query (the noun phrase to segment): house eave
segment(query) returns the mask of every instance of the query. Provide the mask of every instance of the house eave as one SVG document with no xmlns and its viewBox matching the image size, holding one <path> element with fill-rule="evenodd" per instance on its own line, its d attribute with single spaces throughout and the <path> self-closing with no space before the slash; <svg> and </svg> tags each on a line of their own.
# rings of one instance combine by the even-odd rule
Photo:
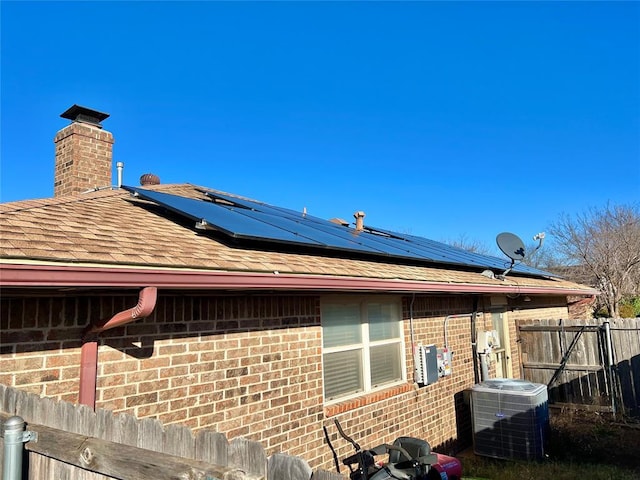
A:
<svg viewBox="0 0 640 480">
<path fill-rule="evenodd" d="M 504 282 L 491 284 L 473 283 L 452 283 L 398 279 L 372 278 L 344 276 L 255 272 L 209 271 L 185 269 L 141 268 L 102 266 L 86 266 L 47 264 L 23 264 L 2 262 L 0 266 L 0 288 L 41 288 L 71 287 L 80 288 L 138 288 L 142 286 L 153 286 L 166 289 L 197 289 L 273 291 L 370 292 L 487 294 L 572 295 L 594 295 L 598 293 L 595 289 L 542 286 L 527 286 Z"/>
</svg>

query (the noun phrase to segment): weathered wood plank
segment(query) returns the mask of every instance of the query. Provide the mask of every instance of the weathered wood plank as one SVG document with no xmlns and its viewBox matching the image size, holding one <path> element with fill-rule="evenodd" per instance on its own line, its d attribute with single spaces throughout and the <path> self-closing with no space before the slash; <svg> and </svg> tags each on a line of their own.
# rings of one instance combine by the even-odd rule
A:
<svg viewBox="0 0 640 480">
<path fill-rule="evenodd" d="M 312 470 L 306 461 L 298 457 L 294 457 L 283 454 L 274 454 L 269 458 L 268 463 L 267 478 L 270 480 L 309 480 L 313 474 Z"/>
<path fill-rule="evenodd" d="M 196 439 L 195 458 L 201 460 L 221 465 L 228 465 L 228 461 L 229 443 L 225 435 L 221 433 L 203 430 L 199 432 Z"/>
<path fill-rule="evenodd" d="M 251 475 L 237 468 L 209 464 L 198 460 L 186 459 L 162 453 L 85 436 L 36 424 L 29 424 L 28 429 L 38 433 L 38 441 L 25 443 L 25 450 L 60 460 L 68 464 L 115 478 L 125 480 L 165 480 L 181 479 L 217 478 L 256 479 L 264 478 L 264 475 Z M 0 420 L 4 422 L 9 417 L 0 413 Z M 255 446 L 251 445 L 248 451 L 255 452 Z"/>
<path fill-rule="evenodd" d="M 114 477 L 107 476 L 102 474 L 86 470 L 80 468 L 34 452 L 29 452 L 29 464 L 28 480 L 113 480 Z"/>
<path fill-rule="evenodd" d="M 546 323 L 545 324 L 531 325 L 520 325 L 519 328 L 522 332 L 577 332 L 582 329 L 582 325 L 550 325 Z M 596 331 L 601 328 L 598 326 L 587 326 L 583 331 Z"/>
<path fill-rule="evenodd" d="M 598 364 L 591 365 L 581 364 L 566 364 L 564 368 L 570 371 L 578 371 L 582 372 L 587 371 L 597 371 L 602 369 L 602 366 Z M 540 363 L 528 362 L 523 364 L 523 368 L 528 369 L 547 369 L 554 370 L 560 367 L 560 363 Z"/>
<path fill-rule="evenodd" d="M 191 430 L 185 426 L 179 425 L 170 425 L 165 427 L 164 427 L 162 451 L 169 454 L 187 458 L 198 459 L 196 456 L 196 442 Z M 210 461 L 206 458 L 200 458 L 199 460 Z M 225 464 L 227 463 L 212 462 L 211 463 Z"/>
<path fill-rule="evenodd" d="M 585 325 L 585 329 L 575 345 L 564 371 L 549 391 L 550 401 L 572 404 L 610 404 L 612 395 L 616 395 L 618 402 L 624 401 L 625 406 L 640 411 L 640 368 L 640 319 L 610 319 L 612 339 L 616 365 L 615 372 L 617 376 L 616 391 L 610 392 L 609 377 L 610 373 L 606 365 L 607 357 L 606 344 L 603 334 L 603 319 L 558 320 L 539 320 L 518 322 L 517 327 L 523 359 L 522 370 L 523 378 L 538 383 L 547 383 L 561 360 L 563 351 L 571 341 L 573 335 Z"/>
<path fill-rule="evenodd" d="M 229 454 L 228 463 L 229 465 L 245 471 L 249 474 L 261 477 L 266 477 L 267 458 L 263 447 L 260 443 L 241 438 L 236 438 L 229 444 Z"/>
<path fill-rule="evenodd" d="M 314 472 L 311 478 L 311 480 L 344 480 L 345 477 L 343 475 L 336 473 L 329 472 L 324 470 L 319 470 Z"/>
<path fill-rule="evenodd" d="M 137 447 L 158 452 L 163 452 L 164 444 L 164 430 L 162 424 L 154 418 L 144 418 L 137 421 L 137 440 L 136 445 Z"/>
</svg>

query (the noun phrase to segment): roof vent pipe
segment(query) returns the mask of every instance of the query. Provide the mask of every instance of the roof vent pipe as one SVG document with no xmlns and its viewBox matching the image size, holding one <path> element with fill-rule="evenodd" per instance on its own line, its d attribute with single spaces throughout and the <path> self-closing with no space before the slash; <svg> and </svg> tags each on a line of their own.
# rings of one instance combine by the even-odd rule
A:
<svg viewBox="0 0 640 480">
<path fill-rule="evenodd" d="M 142 186 L 155 185 L 159 185 L 160 183 L 160 179 L 157 175 L 150 173 L 146 173 L 148 174 L 143 174 L 140 178 L 140 185 Z"/>
<path fill-rule="evenodd" d="M 121 189 L 123 179 L 123 175 L 124 163 L 122 162 L 118 162 L 116 163 L 117 173 L 117 187 Z"/>
<path fill-rule="evenodd" d="M 364 229 L 364 221 L 365 213 L 362 211 L 358 211 L 354 213 L 354 217 L 356 220 L 356 228 L 355 226 L 356 231 L 363 231 Z"/>
</svg>

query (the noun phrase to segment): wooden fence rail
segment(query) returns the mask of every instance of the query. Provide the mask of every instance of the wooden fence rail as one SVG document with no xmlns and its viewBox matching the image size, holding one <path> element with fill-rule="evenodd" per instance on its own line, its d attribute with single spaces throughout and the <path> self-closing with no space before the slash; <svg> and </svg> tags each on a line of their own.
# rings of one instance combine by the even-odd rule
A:
<svg viewBox="0 0 640 480">
<path fill-rule="evenodd" d="M 517 325 L 522 365 L 522 375 L 526 380 L 549 385 L 549 398 L 552 403 L 609 410 L 616 409 L 635 416 L 640 415 L 640 318 L 634 319 L 538 320 L 519 321 Z M 605 320 L 609 322 L 611 335 L 611 353 L 614 361 L 612 366 L 608 364 L 608 345 L 604 325 Z"/>
<path fill-rule="evenodd" d="M 87 407 L 38 397 L 0 384 L 0 429 L 9 417 L 16 415 L 28 421 L 27 430 L 38 433 L 38 440 L 25 443 L 25 449 L 28 453 L 23 470 L 29 480 L 108 480 L 112 479 L 137 480 L 187 479 L 192 480 L 256 480 L 260 479 L 279 480 L 321 480 L 343 479 L 342 476 L 322 471 L 313 472 L 305 460 L 283 454 L 268 456 L 260 443 L 237 437 L 229 442 L 224 434 L 210 431 L 201 431 L 195 436 L 188 427 L 171 425 L 165 427 L 155 419 L 140 419 L 124 414 L 117 414 L 104 410 L 93 411 Z M 2 475 L 3 443 L 0 437 L 0 478 Z"/>
</svg>

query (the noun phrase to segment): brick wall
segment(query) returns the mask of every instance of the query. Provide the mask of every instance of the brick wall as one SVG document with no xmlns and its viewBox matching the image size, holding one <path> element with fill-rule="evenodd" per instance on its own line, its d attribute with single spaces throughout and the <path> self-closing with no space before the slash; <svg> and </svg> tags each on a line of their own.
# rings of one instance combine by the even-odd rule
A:
<svg viewBox="0 0 640 480">
<path fill-rule="evenodd" d="M 322 425 L 326 425 L 341 458 L 351 453 L 351 447 L 338 437 L 332 419 L 337 416 L 346 431 L 364 447 L 391 441 L 402 434 L 424 438 L 447 453 L 470 441 L 470 420 L 462 393 L 474 384 L 469 317 L 452 319 L 448 323 L 449 348 L 454 352 L 452 375 L 420 389 L 413 382 L 413 361 L 410 325 L 415 343 L 444 345 L 444 320 L 447 315 L 472 312 L 471 297 L 416 296 L 402 299 L 408 382 L 349 402 L 324 406 L 322 396 L 320 296 L 217 296 L 173 295 L 160 292 L 157 307 L 151 317 L 106 332 L 100 336 L 97 407 L 160 419 L 164 424 L 179 423 L 198 429 L 211 428 L 233 437 L 242 436 L 262 442 L 269 454 L 280 451 L 304 457 L 315 468 L 333 469 L 333 459 L 324 439 Z M 0 382 L 39 394 L 77 402 L 81 332 L 90 319 L 104 319 L 137 303 L 137 295 L 43 298 L 8 296 L 4 292 L 1 308 Z M 548 315 L 561 308 L 544 304 L 543 311 Z M 479 326 L 491 321 L 490 315 L 479 315 Z"/>
<path fill-rule="evenodd" d="M 54 196 L 60 196 L 81 193 L 88 190 L 112 185 L 112 146 L 114 142 L 113 135 L 109 132 L 92 125 L 74 122 L 61 130 L 54 137 L 55 150 Z"/>
</svg>

